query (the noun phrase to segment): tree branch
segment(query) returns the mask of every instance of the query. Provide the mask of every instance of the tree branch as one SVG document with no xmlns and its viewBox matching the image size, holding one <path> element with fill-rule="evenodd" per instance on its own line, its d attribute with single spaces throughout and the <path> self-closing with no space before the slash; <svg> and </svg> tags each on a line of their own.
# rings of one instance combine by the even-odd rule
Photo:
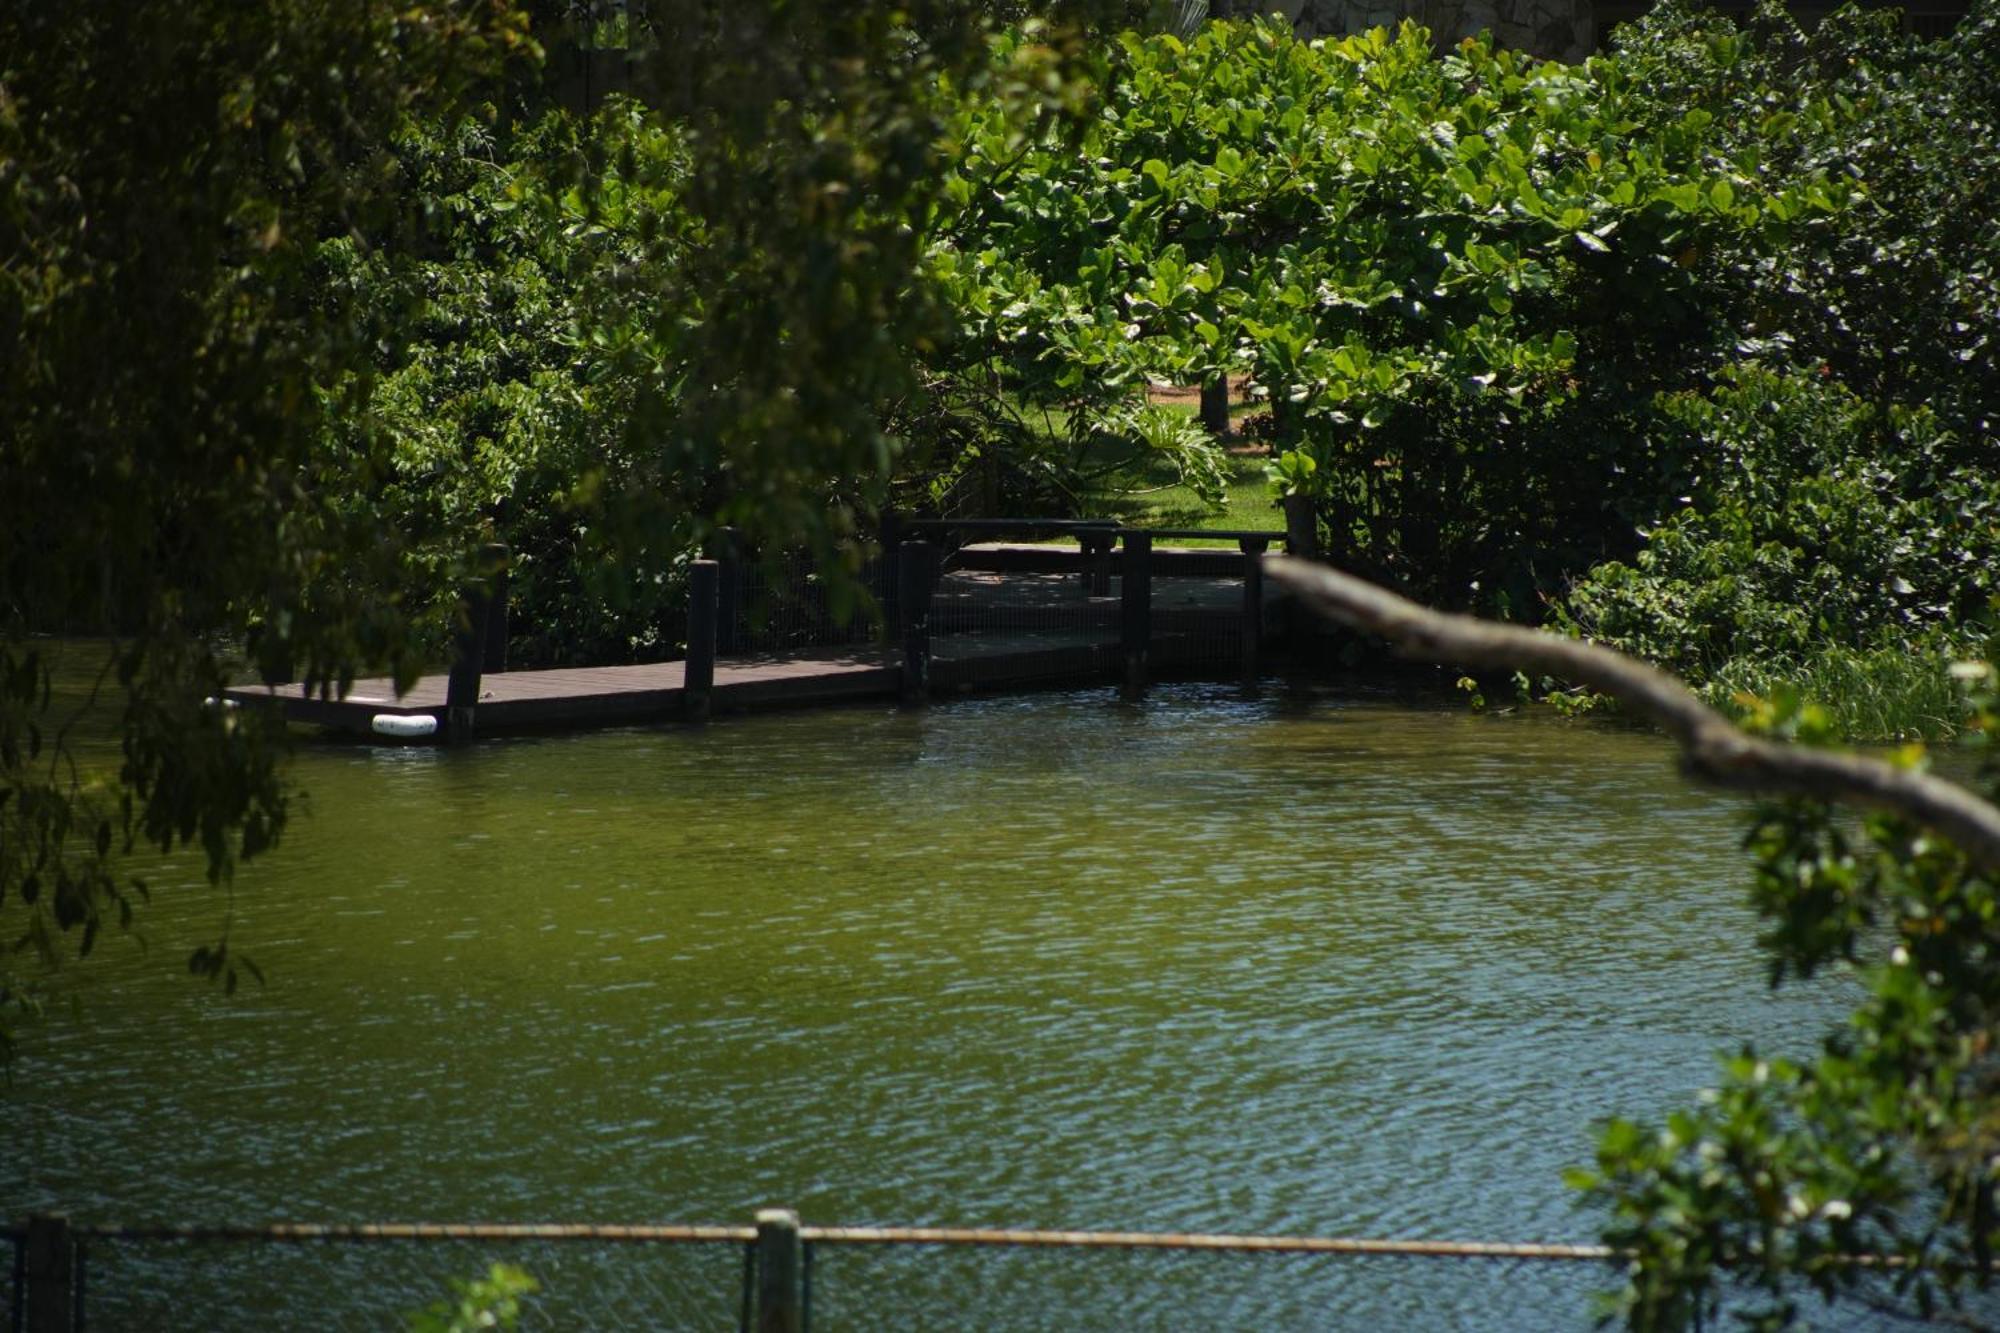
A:
<svg viewBox="0 0 2000 1333">
<path fill-rule="evenodd" d="M 1544 632 L 1434 611 L 1330 567 L 1275 555 L 1267 563 L 1268 575 L 1320 613 L 1343 624 L 1390 640 L 1405 657 L 1477 668 L 1503 668 L 1570 680 L 1612 697 L 1660 726 L 1680 745 L 1688 774 L 1718 787 L 1771 795 L 1798 796 L 1894 812 L 1956 843 L 1988 875 L 2000 875 L 2000 811 L 1957 784 L 1864 757 L 1777 744 L 1747 735 L 1694 695 L 1676 677 L 1610 649 Z"/>
</svg>

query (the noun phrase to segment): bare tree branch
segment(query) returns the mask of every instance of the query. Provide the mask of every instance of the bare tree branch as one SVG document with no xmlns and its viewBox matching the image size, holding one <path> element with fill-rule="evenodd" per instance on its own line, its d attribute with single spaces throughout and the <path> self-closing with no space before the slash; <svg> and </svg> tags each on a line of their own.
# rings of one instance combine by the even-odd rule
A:
<svg viewBox="0 0 2000 1333">
<path fill-rule="evenodd" d="M 1608 648 L 1538 631 L 1434 611 L 1331 567 L 1275 555 L 1267 561 L 1268 575 L 1331 620 L 1389 639 L 1403 656 L 1476 668 L 1503 668 L 1566 679 L 1610 696 L 1664 728 L 1680 745 L 1688 774 L 1715 786 L 1770 795 L 1800 796 L 1895 812 L 1951 840 L 1989 875 L 2000 875 L 2000 810 L 1953 783 L 1860 756 L 1776 744 L 1747 735 L 1701 701 L 1675 677 Z"/>
</svg>

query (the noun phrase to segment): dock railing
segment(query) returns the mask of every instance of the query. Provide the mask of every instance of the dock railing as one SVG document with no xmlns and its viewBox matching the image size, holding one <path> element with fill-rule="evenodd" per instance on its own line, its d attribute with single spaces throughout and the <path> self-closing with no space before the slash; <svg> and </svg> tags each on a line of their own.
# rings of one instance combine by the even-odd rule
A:
<svg viewBox="0 0 2000 1333">
<path fill-rule="evenodd" d="M 885 532 L 903 561 L 929 561 L 946 577 L 941 600 L 924 597 L 913 618 L 901 609 L 923 582 L 899 576 L 894 581 L 897 624 L 925 620 L 933 646 L 950 652 L 953 666 L 936 674 L 948 685 L 981 685 L 980 644 L 1003 645 L 1015 659 L 1009 669 L 1018 680 L 1022 645 L 1044 647 L 1050 678 L 1088 676 L 1121 678 L 1129 692 L 1141 689 L 1156 669 L 1211 673 L 1234 666 L 1253 681 L 1263 666 L 1266 626 L 1262 556 L 1288 539 L 1282 530 L 1136 529 L 1108 519 L 905 519 Z M 1228 542 L 1236 547 L 1170 548 L 1167 542 Z M 1051 537 L 1075 542 L 1075 548 L 1046 544 Z"/>
<path fill-rule="evenodd" d="M 763 1333 L 809 1333 L 818 1307 L 827 1327 L 986 1326 L 1005 1310 L 983 1306 L 1001 1293 L 948 1259 L 1002 1255 L 1126 1256 L 1126 1260 L 1283 1256 L 1326 1263 L 1484 1261 L 1510 1273 L 1553 1265 L 1604 1266 L 1620 1256 L 1599 1245 L 1155 1232 L 808 1225 L 790 1209 L 766 1209 L 749 1225 L 276 1224 L 257 1226 L 132 1226 L 83 1224 L 44 1214 L 0 1230 L 13 1247 L 7 1326 L 16 1333 L 79 1333 L 86 1328 L 271 1327 L 288 1319 L 329 1327 L 381 1327 L 445 1294 L 450 1280 L 476 1277 L 495 1261 L 519 1264 L 543 1282 L 548 1300 L 529 1298 L 525 1326 L 727 1328 Z M 1036 1280 L 1022 1296 L 1049 1302 L 1028 1312 L 1045 1322 L 1070 1302 L 1066 1325 L 1145 1326 L 1143 1293 L 1126 1285 L 1161 1281 L 1164 1271 L 1126 1266 L 1066 1289 Z M 317 1256 L 303 1289 L 273 1281 L 269 1260 L 281 1254 Z M 930 1255 L 917 1270 L 869 1272 L 854 1261 L 893 1254 Z M 915 1325 L 897 1325 L 898 1299 L 926 1304 Z M 614 1250 L 629 1257 L 617 1266 L 630 1280 L 606 1281 L 603 1262 Z M 1241 1275 L 1268 1295 L 1272 1275 L 1263 1270 Z"/>
</svg>

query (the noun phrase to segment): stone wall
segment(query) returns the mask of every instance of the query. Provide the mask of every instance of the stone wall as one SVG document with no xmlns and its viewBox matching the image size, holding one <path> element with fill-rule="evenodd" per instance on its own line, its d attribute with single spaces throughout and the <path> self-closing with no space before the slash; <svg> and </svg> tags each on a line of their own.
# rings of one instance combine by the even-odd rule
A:
<svg viewBox="0 0 2000 1333">
<path fill-rule="evenodd" d="M 1499 45 L 1566 62 L 1580 60 L 1594 50 L 1593 0 L 1235 0 L 1228 11 L 1240 17 L 1259 12 L 1278 12 L 1292 22 L 1301 36 L 1344 35 L 1383 25 L 1392 29 L 1407 17 L 1429 29 L 1440 47 L 1449 47 L 1464 37 L 1491 30 Z M 1212 3 L 1212 12 L 1223 7 Z"/>
</svg>

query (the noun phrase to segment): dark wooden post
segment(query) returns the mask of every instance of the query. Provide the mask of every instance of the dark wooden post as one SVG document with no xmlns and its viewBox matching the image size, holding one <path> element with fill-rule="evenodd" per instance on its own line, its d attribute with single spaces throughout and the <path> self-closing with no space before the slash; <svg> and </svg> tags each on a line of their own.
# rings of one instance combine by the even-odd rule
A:
<svg viewBox="0 0 2000 1333">
<path fill-rule="evenodd" d="M 697 723 L 706 722 L 710 716 L 718 633 L 720 566 L 715 560 L 698 559 L 690 567 L 690 603 L 688 625 L 687 654 L 684 666 L 683 702 L 686 721 Z"/>
<path fill-rule="evenodd" d="M 1121 636 L 1125 690 L 1129 697 L 1143 692 L 1146 682 L 1151 623 L 1151 568 L 1152 534 L 1127 530 L 1123 534 L 1121 570 Z"/>
<path fill-rule="evenodd" d="M 930 604 L 937 568 L 936 549 L 928 541 L 914 540 L 901 543 L 898 549 L 898 600 L 903 648 L 902 700 L 906 703 L 918 703 L 928 699 L 930 657 L 929 618 Z"/>
<path fill-rule="evenodd" d="M 1204 427 L 1219 440 L 1229 435 L 1231 427 L 1229 415 L 1229 392 L 1226 374 L 1221 374 L 1202 386 L 1200 402 L 1200 419 Z"/>
<path fill-rule="evenodd" d="M 67 1218 L 60 1215 L 35 1215 L 28 1218 L 24 1267 L 25 1277 L 26 1333 L 71 1333 L 77 1327 L 75 1303 L 76 1240 Z"/>
<path fill-rule="evenodd" d="M 718 529 L 712 550 L 719 568 L 718 579 L 715 646 L 718 655 L 734 654 L 740 647 L 739 626 L 741 619 L 744 574 L 742 545 L 739 531 L 731 526 Z"/>
<path fill-rule="evenodd" d="M 880 516 L 879 538 L 880 552 L 873 589 L 882 619 L 881 623 L 885 640 L 894 635 L 900 623 L 897 610 L 898 594 L 898 556 L 904 525 L 902 517 L 894 511 L 885 509 Z"/>
<path fill-rule="evenodd" d="M 798 1214 L 789 1209 L 762 1209 L 756 1215 L 756 1251 L 757 1333 L 803 1333 L 804 1323 L 803 1247 Z"/>
<path fill-rule="evenodd" d="M 465 744 L 474 738 L 476 709 L 481 690 L 482 667 L 487 637 L 491 600 L 484 585 L 474 585 L 462 595 L 459 608 L 462 618 L 454 633 L 454 655 L 447 684 L 446 739 L 449 744 Z"/>
<path fill-rule="evenodd" d="M 506 673 L 509 636 L 510 550 L 505 544 L 493 543 L 482 549 L 483 562 L 489 567 L 486 597 L 488 605 L 483 650 L 483 669 L 486 674 Z"/>
<path fill-rule="evenodd" d="M 1242 609 L 1242 670 L 1245 683 L 1255 685 L 1261 669 L 1263 590 L 1263 558 L 1269 542 L 1262 538 L 1241 538 L 1238 543 L 1244 555 L 1244 583 Z"/>
</svg>

